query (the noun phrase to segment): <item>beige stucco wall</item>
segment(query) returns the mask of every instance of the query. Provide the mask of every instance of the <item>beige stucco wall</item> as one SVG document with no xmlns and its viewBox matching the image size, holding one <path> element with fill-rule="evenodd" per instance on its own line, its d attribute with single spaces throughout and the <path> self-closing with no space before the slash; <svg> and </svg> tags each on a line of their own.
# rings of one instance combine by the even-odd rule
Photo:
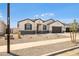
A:
<svg viewBox="0 0 79 59">
<path fill-rule="evenodd" d="M 49 29 L 49 25 L 48 25 L 45 23 L 42 24 L 45 25 L 46 25 L 47 29 L 43 31 L 48 31 Z"/>
<path fill-rule="evenodd" d="M 57 21 L 49 25 L 49 31 L 53 31 L 52 30 L 53 25 L 55 28 L 55 26 L 58 27 L 62 27 L 62 31 L 65 31 L 65 28 L 63 24 Z"/>
<path fill-rule="evenodd" d="M 53 20 L 49 20 L 45 22 L 44 23 L 44 24 L 48 24 L 53 22 Z"/>
<path fill-rule="evenodd" d="M 43 31 L 43 25 L 47 25 L 47 30 L 52 31 L 52 26 L 56 26 L 56 27 L 62 27 L 62 31 L 65 31 L 66 29 L 65 28 L 65 26 L 61 22 L 57 21 L 53 23 L 53 21 L 52 20 L 49 20 L 50 21 L 44 22 L 43 21 L 39 19 L 33 22 L 33 21 L 30 20 L 26 20 L 19 23 L 19 30 L 25 30 L 25 27 L 24 26 L 26 23 L 29 23 L 32 24 L 32 31 L 36 31 L 37 30 L 37 24 L 40 24 L 40 28 L 39 28 L 39 31 Z M 48 23 L 51 23 L 50 25 L 47 25 Z M 52 23 L 51 22 L 52 22 Z"/>
<path fill-rule="evenodd" d="M 52 20 L 46 20 L 48 21 L 44 22 L 44 25 L 47 25 L 47 32 L 49 29 L 49 25 L 47 24 L 55 22 Z"/>
<path fill-rule="evenodd" d="M 35 30 L 37 30 L 37 24 L 41 24 L 40 25 L 39 31 L 43 31 L 43 21 L 41 20 L 36 20 L 35 23 Z"/>
<path fill-rule="evenodd" d="M 19 31 L 19 29 L 17 28 L 13 28 L 12 31 L 13 34 L 17 34 Z"/>
<path fill-rule="evenodd" d="M 6 32 L 6 24 L 4 22 L 0 21 L 0 35 L 4 35 Z"/>
<path fill-rule="evenodd" d="M 33 22 L 30 20 L 26 20 L 19 23 L 19 30 L 25 30 L 25 24 L 29 23 L 32 24 L 32 30 L 35 30 L 35 26 L 34 22 Z"/>
<path fill-rule="evenodd" d="M 41 24 L 40 25 L 39 31 L 43 31 L 43 21 L 41 20 L 37 20 L 34 22 L 30 20 L 26 20 L 19 23 L 19 30 L 25 30 L 25 27 L 24 27 L 26 23 L 28 23 L 32 24 L 32 31 L 37 30 L 37 24 Z"/>
</svg>

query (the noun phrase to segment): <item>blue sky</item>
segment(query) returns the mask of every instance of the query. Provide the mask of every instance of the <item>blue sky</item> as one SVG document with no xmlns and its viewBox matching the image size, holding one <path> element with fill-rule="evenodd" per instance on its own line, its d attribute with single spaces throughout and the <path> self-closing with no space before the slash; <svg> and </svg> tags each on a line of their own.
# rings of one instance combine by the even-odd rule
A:
<svg viewBox="0 0 79 59">
<path fill-rule="evenodd" d="M 79 4 L 75 3 L 76 4 L 70 3 L 72 4 L 65 3 L 61 4 L 63 3 L 15 3 L 17 4 L 14 3 L 12 4 L 11 5 L 11 27 L 16 27 L 18 21 L 28 18 L 41 18 L 45 20 L 48 19 L 52 18 L 53 19 L 59 20 L 63 22 L 69 23 L 70 22 L 75 18 L 76 18 L 78 22 L 79 20 Z M 0 4 L 0 19 L 4 20 L 6 23 L 6 4 Z"/>
</svg>

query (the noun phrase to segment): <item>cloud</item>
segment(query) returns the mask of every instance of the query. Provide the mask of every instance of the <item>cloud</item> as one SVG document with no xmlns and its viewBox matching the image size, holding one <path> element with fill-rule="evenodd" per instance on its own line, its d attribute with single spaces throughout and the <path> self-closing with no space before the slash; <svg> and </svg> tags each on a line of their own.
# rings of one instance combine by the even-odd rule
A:
<svg viewBox="0 0 79 59">
<path fill-rule="evenodd" d="M 50 18 L 55 16 L 55 14 L 53 13 L 42 13 L 44 14 L 40 14 L 34 15 L 34 18 Z"/>
<path fill-rule="evenodd" d="M 39 17 L 39 15 L 34 15 L 35 18 Z"/>
<path fill-rule="evenodd" d="M 54 13 L 45 13 L 40 15 L 43 17 L 46 16 L 54 16 Z"/>
<path fill-rule="evenodd" d="M 2 18 L 1 14 L 0 17 L 1 18 Z"/>
</svg>

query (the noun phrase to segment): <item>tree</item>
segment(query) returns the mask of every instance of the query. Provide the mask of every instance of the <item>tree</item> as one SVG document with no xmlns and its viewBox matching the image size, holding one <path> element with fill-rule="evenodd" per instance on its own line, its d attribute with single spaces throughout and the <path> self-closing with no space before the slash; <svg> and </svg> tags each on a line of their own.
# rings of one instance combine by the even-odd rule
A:
<svg viewBox="0 0 79 59">
<path fill-rule="evenodd" d="M 74 19 L 74 20 L 70 27 L 70 33 L 71 41 L 72 43 L 76 43 L 76 37 L 78 26 L 78 22 L 77 24 L 76 19 Z"/>
</svg>

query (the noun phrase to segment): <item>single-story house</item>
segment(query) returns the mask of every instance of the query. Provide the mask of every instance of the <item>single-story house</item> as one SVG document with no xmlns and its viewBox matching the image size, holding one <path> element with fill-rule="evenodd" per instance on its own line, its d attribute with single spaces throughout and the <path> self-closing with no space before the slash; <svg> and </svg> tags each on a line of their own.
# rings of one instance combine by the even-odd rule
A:
<svg viewBox="0 0 79 59">
<path fill-rule="evenodd" d="M 70 28 L 72 25 L 70 22 L 69 24 L 65 24 L 65 26 L 66 32 L 70 32 Z M 79 23 L 77 26 L 77 32 L 79 32 Z"/>
<path fill-rule="evenodd" d="M 70 25 L 63 23 L 62 22 L 58 20 L 50 19 L 46 20 L 46 21 L 39 18 L 40 19 L 31 19 L 27 18 L 27 19 L 22 20 L 18 22 L 17 27 L 21 33 L 22 34 L 31 34 L 44 33 L 58 33 L 69 32 L 69 27 Z"/>
<path fill-rule="evenodd" d="M 0 36 L 3 36 L 6 32 L 6 24 L 2 21 L 0 19 Z"/>
</svg>

